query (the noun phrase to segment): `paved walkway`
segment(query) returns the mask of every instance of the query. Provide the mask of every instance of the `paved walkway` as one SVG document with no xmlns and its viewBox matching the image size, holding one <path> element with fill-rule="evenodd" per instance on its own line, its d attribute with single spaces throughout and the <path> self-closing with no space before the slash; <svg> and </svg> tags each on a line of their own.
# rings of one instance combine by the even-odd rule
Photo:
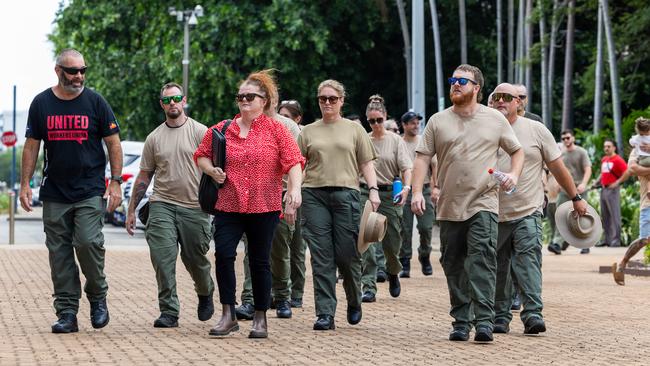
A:
<svg viewBox="0 0 650 366">
<path fill-rule="evenodd" d="M 155 281 L 146 246 L 108 246 L 106 271 L 109 281 L 110 324 L 102 330 L 95 330 L 90 326 L 88 301 L 83 298 L 79 316 L 80 333 L 68 335 L 50 334 L 50 324 L 56 319 L 51 304 L 51 285 L 47 252 L 41 244 L 9 246 L 2 243 L 0 253 L 0 365 L 62 364 L 247 364 L 342 364 L 383 365 L 438 364 L 442 365 L 483 364 L 531 365 L 544 364 L 577 365 L 647 365 L 650 361 L 650 278 L 628 277 L 626 287 L 615 286 L 610 274 L 597 274 L 598 266 L 610 264 L 622 255 L 624 249 L 594 248 L 591 255 L 580 255 L 573 247 L 560 256 L 544 255 L 544 288 L 545 314 L 548 331 L 542 336 L 522 336 L 523 326 L 517 318 L 513 321 L 511 334 L 496 335 L 494 343 L 485 345 L 470 342 L 452 343 L 447 340 L 450 325 L 448 292 L 440 266 L 435 261 L 433 277 L 422 277 L 417 260 L 413 261 L 413 278 L 403 280 L 402 294 L 398 299 L 389 298 L 387 284 L 379 284 L 378 302 L 364 305 L 363 321 L 352 327 L 345 322 L 345 301 L 340 303 L 335 332 L 316 332 L 311 329 L 314 320 L 312 278 L 308 275 L 304 309 L 294 309 L 294 319 L 277 319 L 273 310 L 269 312 L 270 339 L 252 340 L 246 338 L 251 322 L 240 322 L 241 331 L 223 339 L 213 339 L 206 334 L 217 318 L 204 323 L 196 319 L 197 300 L 189 277 L 179 260 L 178 277 L 182 311 L 179 328 L 164 330 L 152 328 L 152 322 L 158 316 Z M 344 299 L 341 284 L 336 289 L 340 299 Z M 241 256 L 238 263 L 238 277 L 242 273 Z"/>
</svg>

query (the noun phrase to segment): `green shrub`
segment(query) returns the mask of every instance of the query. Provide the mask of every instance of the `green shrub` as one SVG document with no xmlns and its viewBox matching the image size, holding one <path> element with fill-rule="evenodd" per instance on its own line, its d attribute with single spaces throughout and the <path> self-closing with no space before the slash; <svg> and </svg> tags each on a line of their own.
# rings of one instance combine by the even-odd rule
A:
<svg viewBox="0 0 650 366">
<path fill-rule="evenodd" d="M 8 213 L 9 205 L 9 195 L 6 193 L 0 193 L 0 214 L 3 214 Z"/>
</svg>

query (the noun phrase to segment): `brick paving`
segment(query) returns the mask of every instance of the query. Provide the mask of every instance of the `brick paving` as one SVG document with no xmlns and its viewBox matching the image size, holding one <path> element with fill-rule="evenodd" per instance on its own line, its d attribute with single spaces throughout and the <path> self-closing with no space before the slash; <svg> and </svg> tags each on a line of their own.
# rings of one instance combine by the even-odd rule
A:
<svg viewBox="0 0 650 366">
<path fill-rule="evenodd" d="M 362 323 L 353 327 L 345 321 L 345 302 L 341 284 L 337 288 L 340 302 L 335 331 L 317 332 L 311 330 L 314 318 L 310 268 L 308 274 L 304 309 L 294 309 L 293 319 L 277 319 L 273 310 L 269 311 L 269 339 L 251 340 L 247 338 L 251 322 L 240 322 L 240 331 L 222 339 L 208 337 L 208 331 L 218 317 L 204 323 L 195 318 L 197 301 L 189 276 L 178 260 L 178 285 L 181 304 L 180 327 L 175 329 L 154 329 L 151 322 L 158 316 L 155 280 L 146 245 L 108 246 L 106 270 L 110 286 L 108 301 L 111 317 L 110 325 L 98 331 L 90 327 L 88 301 L 83 297 L 79 314 L 79 334 L 59 335 L 50 333 L 50 325 L 55 319 L 51 301 L 51 287 L 47 250 L 38 243 L 9 246 L 3 243 L 0 247 L 0 365 L 135 364 L 207 365 L 264 364 L 440 364 L 444 365 L 487 364 L 529 365 L 544 364 L 575 365 L 648 365 L 650 358 L 650 278 L 628 276 L 625 288 L 615 285 L 610 274 L 597 274 L 598 266 L 610 264 L 621 256 L 624 249 L 594 248 L 591 255 L 581 255 L 573 247 L 559 257 L 544 253 L 544 310 L 548 331 L 541 336 L 523 336 L 523 326 L 515 313 L 510 335 L 496 335 L 493 344 L 476 344 L 472 342 L 448 342 L 447 337 L 450 327 L 448 294 L 440 266 L 434 261 L 434 276 L 424 277 L 419 271 L 419 263 L 414 258 L 412 278 L 402 280 L 402 294 L 397 300 L 389 297 L 387 283 L 379 284 L 378 302 L 364 305 Z M 238 281 L 243 274 L 240 255 L 238 259 Z"/>
</svg>

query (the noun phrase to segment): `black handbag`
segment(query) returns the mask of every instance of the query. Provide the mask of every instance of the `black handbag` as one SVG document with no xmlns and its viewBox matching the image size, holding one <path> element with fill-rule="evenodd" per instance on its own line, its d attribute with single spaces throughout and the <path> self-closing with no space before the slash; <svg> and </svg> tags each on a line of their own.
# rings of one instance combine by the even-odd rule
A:
<svg viewBox="0 0 650 366">
<path fill-rule="evenodd" d="M 215 208 L 218 197 L 218 190 L 221 185 L 214 182 L 211 176 L 203 173 L 199 185 L 198 198 L 202 211 L 212 215 L 216 215 L 216 208 Z M 215 166 L 225 170 L 226 158 L 226 142 L 225 133 L 232 120 L 227 120 L 220 131 L 215 128 L 212 131 L 212 164 Z"/>
</svg>

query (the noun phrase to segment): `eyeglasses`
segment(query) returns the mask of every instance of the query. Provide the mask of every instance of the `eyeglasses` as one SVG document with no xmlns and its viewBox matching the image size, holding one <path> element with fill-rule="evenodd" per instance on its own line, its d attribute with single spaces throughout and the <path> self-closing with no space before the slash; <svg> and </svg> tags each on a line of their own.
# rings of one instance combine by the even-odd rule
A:
<svg viewBox="0 0 650 366">
<path fill-rule="evenodd" d="M 83 75 L 85 74 L 87 67 L 88 66 L 84 66 L 80 68 L 68 67 L 67 67 L 60 65 L 56 65 L 59 67 L 66 73 L 70 75 L 77 75 L 75 74 L 80 73 Z"/>
<path fill-rule="evenodd" d="M 318 96 L 318 100 L 320 103 L 325 104 L 328 102 L 330 103 L 328 104 L 336 104 L 340 98 L 341 97 L 335 96 L 326 96 L 320 95 L 322 96 Z"/>
<path fill-rule="evenodd" d="M 166 96 L 159 98 L 163 105 L 164 104 L 166 105 L 171 103 L 171 101 L 174 101 L 175 103 L 179 103 L 182 101 L 183 97 L 183 95 L 176 95 L 172 96 Z"/>
<path fill-rule="evenodd" d="M 235 98 L 237 102 L 242 102 L 245 100 L 249 102 L 251 102 L 257 97 L 262 98 L 260 99 L 265 99 L 265 96 L 255 93 L 245 93 L 241 94 L 236 94 Z"/>
<path fill-rule="evenodd" d="M 384 118 L 379 117 L 379 118 L 372 119 L 368 119 L 368 123 L 371 125 L 378 123 L 380 124 L 384 122 Z"/>
<path fill-rule="evenodd" d="M 571 139 L 571 137 L 569 136 L 565 136 L 567 137 L 562 137 L 561 140 L 566 141 Z"/>
<path fill-rule="evenodd" d="M 449 79 L 448 77 L 448 81 L 450 85 L 454 85 L 457 81 L 459 85 L 463 86 L 470 82 L 476 85 L 478 83 L 470 79 L 461 77 L 461 78 L 450 77 Z"/>
<path fill-rule="evenodd" d="M 502 99 L 505 102 L 510 102 L 517 97 L 512 95 L 508 93 L 494 93 L 492 96 L 492 100 L 493 102 L 497 102 Z"/>
</svg>

